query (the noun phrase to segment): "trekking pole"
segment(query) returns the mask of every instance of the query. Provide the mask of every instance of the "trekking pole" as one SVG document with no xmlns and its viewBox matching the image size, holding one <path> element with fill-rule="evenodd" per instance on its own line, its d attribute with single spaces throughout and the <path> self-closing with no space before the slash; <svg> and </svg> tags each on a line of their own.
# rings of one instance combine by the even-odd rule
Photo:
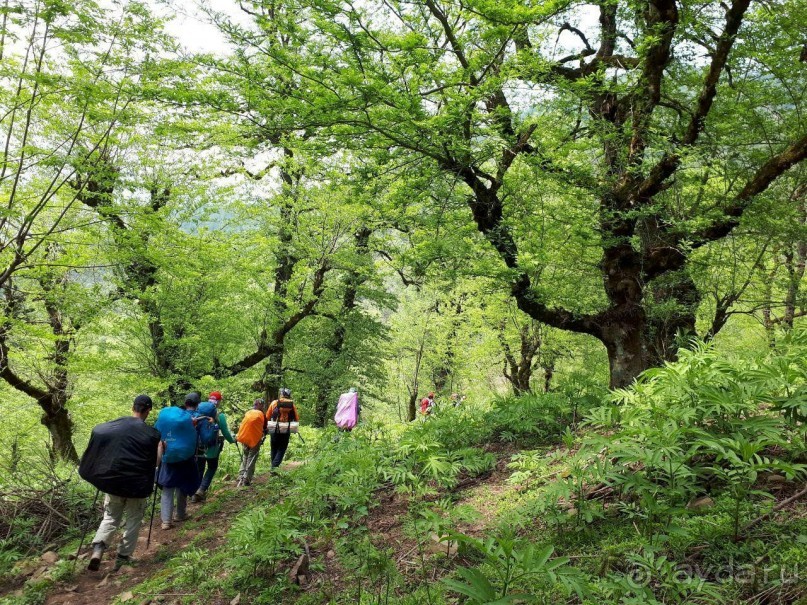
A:
<svg viewBox="0 0 807 605">
<path fill-rule="evenodd" d="M 149 547 L 152 531 L 156 505 L 156 498 L 158 487 L 161 488 L 161 487 L 155 480 L 155 485 L 153 495 L 153 499 L 151 513 L 150 518 L 149 529 L 147 537 L 147 551 Z M 157 475 L 159 475 L 159 471 L 161 467 L 161 463 L 157 470 Z"/>
<path fill-rule="evenodd" d="M 90 527 L 90 523 L 92 522 L 92 518 L 90 518 L 86 526 L 81 538 L 79 546 L 74 559 L 73 566 L 73 571 L 75 571 L 75 566 L 84 543 L 85 539 Z M 97 489 L 91 508 L 91 511 L 95 509 L 100 491 L 100 489 Z"/>
<path fill-rule="evenodd" d="M 301 440 L 303 444 L 304 445 L 305 445 L 305 441 L 300 433 L 299 432 L 297 433 Z"/>
</svg>

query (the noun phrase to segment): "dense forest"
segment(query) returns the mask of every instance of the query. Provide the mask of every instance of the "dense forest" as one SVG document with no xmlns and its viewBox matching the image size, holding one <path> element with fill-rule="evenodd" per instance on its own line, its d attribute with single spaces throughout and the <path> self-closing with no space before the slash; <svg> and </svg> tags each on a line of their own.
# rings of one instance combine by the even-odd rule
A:
<svg viewBox="0 0 807 605">
<path fill-rule="evenodd" d="M 1 0 L 0 19 L 0 603 L 468 603 L 807 603 L 807 279 L 807 3 L 797 0 L 601 0 L 378 0 L 115 1 Z M 182 405 L 187 392 L 217 392 L 234 434 L 256 398 L 276 400 L 289 388 L 302 423 L 283 465 L 272 473 L 264 446 L 253 486 L 234 485 L 245 449 L 225 443 L 211 492 L 181 527 L 149 529 L 148 509 L 133 565 L 103 575 L 86 572 L 86 534 L 102 519 L 100 500 L 76 471 L 94 426 L 130 413 L 135 395 L 150 394 L 155 410 Z M 333 425 L 338 400 L 351 386 L 359 392 L 361 416 L 352 432 Z M 191 12 L 204 29 L 185 33 L 176 23 Z"/>
</svg>

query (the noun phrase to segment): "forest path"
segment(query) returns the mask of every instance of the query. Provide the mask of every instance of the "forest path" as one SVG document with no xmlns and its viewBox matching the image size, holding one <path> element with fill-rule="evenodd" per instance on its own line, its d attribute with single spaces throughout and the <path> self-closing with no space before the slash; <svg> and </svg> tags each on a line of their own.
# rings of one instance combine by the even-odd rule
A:
<svg viewBox="0 0 807 605">
<path fill-rule="evenodd" d="M 114 602 L 119 598 L 121 602 L 139 603 L 185 595 L 167 593 L 159 594 L 146 594 L 131 590 L 138 585 L 161 570 L 170 559 L 179 555 L 192 544 L 211 549 L 217 548 L 224 543 L 232 521 L 239 512 L 253 503 L 265 497 L 265 487 L 270 474 L 256 476 L 250 489 L 234 489 L 232 480 L 226 482 L 220 479 L 215 482 L 204 504 L 188 504 L 188 520 L 169 530 L 161 530 L 158 512 L 155 517 L 150 546 L 146 549 L 151 501 L 138 538 L 138 546 L 135 553 L 136 566 L 124 567 L 118 572 L 113 571 L 117 543 L 106 550 L 99 572 L 92 572 L 84 569 L 90 548 L 85 549 L 86 557 L 77 562 L 77 574 L 68 582 L 57 584 L 45 600 L 46 605 L 103 605 Z M 298 461 L 290 461 L 283 464 L 282 470 L 291 472 L 303 464 Z"/>
<path fill-rule="evenodd" d="M 456 556 L 456 549 L 450 547 L 444 542 L 439 542 L 436 534 L 414 536 L 411 529 L 410 501 L 408 497 L 390 488 L 377 493 L 378 505 L 371 508 L 365 522 L 370 540 L 378 549 L 391 551 L 397 569 L 416 583 L 421 581 L 423 570 L 421 554 L 431 559 L 432 555 L 447 554 L 447 558 L 430 561 L 431 581 L 435 580 L 453 565 L 450 560 Z M 473 520 L 459 521 L 452 529 L 477 537 L 494 527 L 498 519 L 498 506 L 520 488 L 507 482 L 513 472 L 508 466 L 517 448 L 509 445 L 496 444 L 486 449 L 496 455 L 496 465 L 489 471 L 477 476 L 464 479 L 452 488 L 442 489 L 438 496 L 430 497 L 431 502 L 451 493 L 456 507 L 466 505 L 474 510 Z M 322 545 L 311 546 L 312 559 L 322 563 L 322 569 L 312 572 L 311 586 L 315 586 L 331 585 L 336 593 L 346 590 L 350 573 L 340 567 L 328 544 Z"/>
</svg>

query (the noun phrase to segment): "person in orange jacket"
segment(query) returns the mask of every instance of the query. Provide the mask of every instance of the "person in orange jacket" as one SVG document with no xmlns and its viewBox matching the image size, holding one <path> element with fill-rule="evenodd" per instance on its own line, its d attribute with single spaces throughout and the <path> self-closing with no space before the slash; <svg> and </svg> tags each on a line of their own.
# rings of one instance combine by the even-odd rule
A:
<svg viewBox="0 0 807 605">
<path fill-rule="evenodd" d="M 264 441 L 266 432 L 265 411 L 265 403 L 263 399 L 259 398 L 254 401 L 253 408 L 247 412 L 241 423 L 235 440 L 244 446 L 244 451 L 238 477 L 237 487 L 249 486 L 253 477 L 260 450 Z"/>
<path fill-rule="evenodd" d="M 291 398 L 291 390 L 287 388 L 281 388 L 278 400 L 273 401 L 270 405 L 266 415 L 267 422 L 276 422 L 285 423 L 294 421 L 299 422 L 299 414 Z M 273 469 L 279 467 L 283 459 L 289 444 L 291 434 L 288 432 L 283 433 L 275 432 L 270 434 L 271 460 L 271 466 Z"/>
</svg>

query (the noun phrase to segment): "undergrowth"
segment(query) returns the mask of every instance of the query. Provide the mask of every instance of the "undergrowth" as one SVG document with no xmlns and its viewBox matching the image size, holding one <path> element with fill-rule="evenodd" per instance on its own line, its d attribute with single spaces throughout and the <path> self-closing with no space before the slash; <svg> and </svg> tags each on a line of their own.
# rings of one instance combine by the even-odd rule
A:
<svg viewBox="0 0 807 605">
<path fill-rule="evenodd" d="M 645 373 L 635 385 L 603 397 L 581 390 L 576 404 L 566 392 L 497 400 L 486 405 L 439 409 L 430 417 L 399 427 L 364 422 L 351 433 L 307 430 L 300 469 L 273 473 L 265 484 L 254 484 L 256 503 L 237 515 L 218 549 L 196 545 L 169 559 L 164 570 L 140 588 L 145 592 L 188 592 L 184 602 L 210 602 L 242 595 L 242 603 L 406 603 L 583 603 L 588 604 L 793 603 L 805 595 L 800 576 L 807 567 L 807 514 L 798 503 L 779 512 L 776 507 L 801 489 L 807 472 L 807 389 L 807 332 L 794 332 L 771 352 L 728 359 L 707 345 L 696 343 L 677 362 Z M 497 467 L 501 453 L 529 444 L 509 458 L 509 481 L 495 497 L 480 481 Z M 288 575 L 290 564 L 308 550 L 311 554 L 308 586 L 298 587 Z M 460 530 L 474 520 L 473 502 L 496 513 L 476 537 Z M 399 516 L 384 522 L 400 527 L 396 541 L 370 530 L 385 513 Z"/>
</svg>

